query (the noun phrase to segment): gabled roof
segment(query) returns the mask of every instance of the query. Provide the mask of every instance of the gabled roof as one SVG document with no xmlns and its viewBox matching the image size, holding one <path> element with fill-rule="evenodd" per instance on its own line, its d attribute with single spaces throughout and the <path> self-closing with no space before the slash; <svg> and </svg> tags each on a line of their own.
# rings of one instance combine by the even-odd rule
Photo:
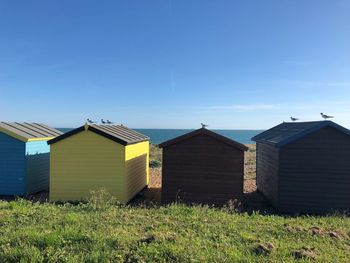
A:
<svg viewBox="0 0 350 263">
<path fill-rule="evenodd" d="M 211 137 L 217 140 L 227 144 L 231 146 L 240 150 L 245 151 L 249 148 L 242 144 L 214 132 L 204 128 L 199 128 L 201 129 L 198 129 L 188 133 L 175 138 L 167 141 L 160 144 L 159 147 L 163 148 L 180 142 L 191 138 L 198 135 L 206 135 Z"/>
<path fill-rule="evenodd" d="M 88 130 L 107 138 L 125 146 L 126 145 L 133 144 L 144 141 L 148 141 L 149 137 L 146 136 L 133 130 L 121 125 L 109 125 L 85 124 L 85 125 L 68 132 L 49 141 L 48 140 L 48 144 L 52 144 L 62 140 L 85 130 Z"/>
<path fill-rule="evenodd" d="M 58 130 L 39 123 L 29 123 L 23 122 L 25 123 L 11 122 L 0 122 L 0 132 L 4 133 L 21 141 L 25 142 L 32 141 L 49 140 L 53 138 L 62 134 L 62 132 Z"/>
<path fill-rule="evenodd" d="M 273 145 L 278 148 L 282 147 L 299 139 L 307 135 L 317 131 L 325 127 L 331 127 L 336 129 L 345 134 L 350 135 L 350 131 L 347 129 L 331 121 L 316 121 L 314 122 L 285 122 L 280 124 L 253 137 L 252 140 L 256 142 L 264 143 Z"/>
</svg>

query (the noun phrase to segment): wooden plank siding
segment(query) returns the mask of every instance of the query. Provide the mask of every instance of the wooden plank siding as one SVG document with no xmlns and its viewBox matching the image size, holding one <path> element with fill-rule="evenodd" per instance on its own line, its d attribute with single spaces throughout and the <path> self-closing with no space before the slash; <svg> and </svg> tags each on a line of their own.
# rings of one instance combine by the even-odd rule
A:
<svg viewBox="0 0 350 263">
<path fill-rule="evenodd" d="M 256 156 L 256 167 L 257 174 L 256 176 L 257 188 L 275 207 L 278 206 L 278 195 L 279 191 L 278 187 L 279 175 L 279 150 L 271 145 L 261 143 L 257 143 Z"/>
<path fill-rule="evenodd" d="M 25 143 L 4 133 L 0 133 L 0 195 L 16 195 L 21 196 L 26 194 L 25 177 L 26 172 L 25 171 Z"/>
<path fill-rule="evenodd" d="M 280 149 L 279 203 L 279 211 L 290 212 L 312 212 L 321 213 L 333 210 L 339 210 L 350 209 L 350 141 L 349 136 L 331 127 L 326 127 Z"/>
<path fill-rule="evenodd" d="M 171 203 L 179 200 L 186 203 L 199 203 L 221 205 L 232 199 L 242 198 L 243 192 L 244 153 L 241 149 L 237 149 L 225 143 L 207 135 L 201 134 L 176 143 L 163 148 L 163 164 L 162 187 L 162 203 Z"/>
<path fill-rule="evenodd" d="M 148 185 L 149 179 L 149 141 L 139 143 L 126 146 L 125 152 L 126 168 L 126 174 L 127 182 L 126 186 L 127 190 L 126 195 L 126 199 L 129 201 L 138 193 L 144 188 Z"/>
</svg>

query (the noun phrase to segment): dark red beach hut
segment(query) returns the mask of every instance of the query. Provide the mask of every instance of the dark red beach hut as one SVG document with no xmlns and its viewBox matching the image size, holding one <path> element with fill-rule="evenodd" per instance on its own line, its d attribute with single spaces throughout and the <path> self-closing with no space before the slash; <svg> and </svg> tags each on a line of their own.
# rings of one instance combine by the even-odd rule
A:
<svg viewBox="0 0 350 263">
<path fill-rule="evenodd" d="M 252 138 L 257 144 L 257 189 L 267 197 L 276 208 L 282 212 L 295 213 L 322 213 L 334 210 L 350 210 L 350 130 L 330 121 L 283 123 L 264 132 Z"/>
<path fill-rule="evenodd" d="M 162 203 L 169 203 L 177 201 L 188 203 L 200 203 L 207 204 L 222 205 L 233 199 L 238 199 L 242 197 L 243 193 L 244 161 L 244 153 L 248 148 L 244 145 L 239 143 L 204 128 L 202 128 L 165 142 L 159 145 L 163 148 L 162 194 Z"/>
</svg>

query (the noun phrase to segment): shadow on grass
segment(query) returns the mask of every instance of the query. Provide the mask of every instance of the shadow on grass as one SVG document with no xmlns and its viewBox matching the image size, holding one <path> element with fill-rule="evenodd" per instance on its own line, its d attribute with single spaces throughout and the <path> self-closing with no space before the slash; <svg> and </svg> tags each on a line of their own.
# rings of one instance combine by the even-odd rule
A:
<svg viewBox="0 0 350 263">
<path fill-rule="evenodd" d="M 233 200 L 234 207 L 230 207 L 230 202 L 222 206 L 218 206 L 208 205 L 211 207 L 219 209 L 221 208 L 229 212 L 240 213 L 246 213 L 250 214 L 258 212 L 259 214 L 266 215 L 275 215 L 291 217 L 297 217 L 303 215 L 325 216 L 334 215 L 350 216 L 350 211 L 330 211 L 329 213 L 319 214 L 311 213 L 313 214 L 292 214 L 282 213 L 278 212 L 262 194 L 257 190 L 243 194 L 243 197 L 239 200 Z M 157 187 L 153 187 L 149 188 L 146 188 L 137 195 L 127 205 L 134 207 L 151 208 L 164 206 L 161 202 L 161 188 Z M 45 190 L 38 193 L 20 197 L 16 196 L 0 196 L 0 200 L 5 201 L 15 201 L 19 198 L 21 198 L 32 202 L 47 203 L 49 202 L 49 191 Z M 69 203 L 73 205 L 77 205 L 82 202 L 61 202 L 55 204 L 60 204 Z M 206 204 L 190 204 L 187 206 L 204 205 Z"/>
<path fill-rule="evenodd" d="M 270 204 L 264 197 L 264 196 L 257 191 L 248 193 L 244 193 L 242 199 L 235 202 L 233 202 L 239 205 L 235 208 L 236 212 L 244 212 L 251 213 L 259 211 L 259 213 L 264 214 L 273 214 L 277 212 L 274 209 Z M 161 201 L 161 188 L 146 188 L 132 200 L 129 203 L 129 205 L 134 206 L 153 207 L 158 206 L 162 206 Z M 216 208 L 220 208 L 220 206 L 215 206 Z"/>
<path fill-rule="evenodd" d="M 0 195 L 0 200 L 3 201 L 14 201 L 20 198 L 23 199 L 34 202 L 45 203 L 49 202 L 49 190 L 44 190 L 37 193 L 31 194 L 24 196 L 6 195 Z"/>
</svg>

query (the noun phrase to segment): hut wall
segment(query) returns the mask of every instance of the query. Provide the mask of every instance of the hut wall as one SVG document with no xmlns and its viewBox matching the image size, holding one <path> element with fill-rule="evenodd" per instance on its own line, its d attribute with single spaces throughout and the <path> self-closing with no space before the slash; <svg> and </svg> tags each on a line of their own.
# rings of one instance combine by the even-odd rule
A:
<svg viewBox="0 0 350 263">
<path fill-rule="evenodd" d="M 131 199 L 146 186 L 148 185 L 149 179 L 149 142 L 148 141 L 126 146 L 125 150 L 126 168 L 126 177 L 127 183 L 125 187 L 127 191 L 126 190 L 125 202 L 129 201 Z"/>
<path fill-rule="evenodd" d="M 322 212 L 337 209 L 350 209 L 350 141 L 348 136 L 330 127 L 326 127 L 299 140 L 284 147 L 280 151 L 280 183 L 279 187 L 280 207 L 280 211 L 293 212 Z"/>
<path fill-rule="evenodd" d="M 163 148 L 162 202 L 167 203 L 180 200 L 187 203 L 205 203 L 222 205 L 231 199 L 240 198 L 243 193 L 244 153 L 244 152 L 215 139 L 211 137 L 202 134 Z"/>
<path fill-rule="evenodd" d="M 25 195 L 25 143 L 7 135 L 3 133 L 0 133 L 0 195 Z"/>
<path fill-rule="evenodd" d="M 35 193 L 49 188 L 49 172 L 50 152 L 50 148 L 46 141 L 34 141 L 30 142 L 27 142 L 25 151 L 26 153 L 26 193 Z"/>
<path fill-rule="evenodd" d="M 92 190 L 104 189 L 114 196 L 121 202 L 125 201 L 126 192 L 125 159 L 125 147 L 111 140 L 90 131 L 83 131 L 51 145 L 50 168 L 50 199 L 54 201 L 77 200 L 83 200 L 89 198 Z"/>
<path fill-rule="evenodd" d="M 275 207 L 278 206 L 278 199 L 279 189 L 278 185 L 279 181 L 279 150 L 272 145 L 265 144 L 261 143 L 257 143 L 256 156 L 256 173 L 257 188 L 263 195 L 269 199 L 269 200 Z"/>
</svg>

